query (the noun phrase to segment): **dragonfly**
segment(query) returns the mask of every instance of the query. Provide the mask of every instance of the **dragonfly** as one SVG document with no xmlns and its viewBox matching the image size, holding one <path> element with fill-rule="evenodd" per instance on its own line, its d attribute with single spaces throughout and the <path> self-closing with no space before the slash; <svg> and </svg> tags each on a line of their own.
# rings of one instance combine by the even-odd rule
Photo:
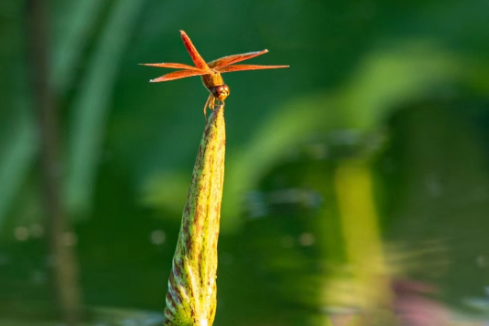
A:
<svg viewBox="0 0 489 326">
<path fill-rule="evenodd" d="M 183 69 L 178 71 L 172 72 L 149 81 L 154 83 L 175 80 L 195 76 L 201 76 L 204 85 L 210 93 L 204 107 L 204 116 L 208 107 L 213 110 L 215 106 L 215 101 L 218 100 L 223 103 L 226 98 L 230 95 L 230 88 L 225 84 L 221 74 L 230 72 L 252 70 L 287 68 L 290 65 L 259 65 L 241 64 L 237 65 L 236 63 L 262 55 L 268 52 L 267 48 L 261 51 L 251 52 L 240 54 L 226 56 L 207 63 L 199 53 L 186 33 L 182 29 L 180 33 L 184 44 L 195 66 L 178 63 L 148 63 L 140 65 L 164 68 Z"/>
</svg>

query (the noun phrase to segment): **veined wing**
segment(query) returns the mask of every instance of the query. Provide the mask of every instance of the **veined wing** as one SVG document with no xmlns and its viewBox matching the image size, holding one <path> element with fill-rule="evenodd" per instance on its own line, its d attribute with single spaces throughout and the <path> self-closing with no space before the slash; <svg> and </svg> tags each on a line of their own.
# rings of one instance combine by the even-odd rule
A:
<svg viewBox="0 0 489 326">
<path fill-rule="evenodd" d="M 150 82 L 161 82 L 168 81 L 185 78 L 194 76 L 198 76 L 208 74 L 208 72 L 207 71 L 199 70 L 180 70 L 182 71 L 178 71 L 170 73 L 154 79 L 150 80 Z"/>
<path fill-rule="evenodd" d="M 217 69 L 219 73 L 224 73 L 238 71 L 254 70 L 271 69 L 287 68 L 290 66 L 288 65 L 231 65 L 233 66 L 228 66 L 223 68 Z"/>
<path fill-rule="evenodd" d="M 192 60 L 197 68 L 200 69 L 209 70 L 209 68 L 207 64 L 203 58 L 200 55 L 188 36 L 182 29 L 181 31 L 180 31 L 183 42 Z"/>
<path fill-rule="evenodd" d="M 266 50 L 245 53 L 241 54 L 231 55 L 220 58 L 215 60 L 208 63 L 209 68 L 220 70 L 219 69 L 233 64 L 239 62 L 253 58 L 263 54 L 268 53 L 268 49 L 264 49 Z"/>
<path fill-rule="evenodd" d="M 144 63 L 139 65 L 147 66 L 151 66 L 163 68 L 173 68 L 178 69 L 197 70 L 201 70 L 197 68 L 196 67 L 184 64 L 176 63 Z M 204 70 L 203 70 L 201 71 L 206 71 Z"/>
</svg>

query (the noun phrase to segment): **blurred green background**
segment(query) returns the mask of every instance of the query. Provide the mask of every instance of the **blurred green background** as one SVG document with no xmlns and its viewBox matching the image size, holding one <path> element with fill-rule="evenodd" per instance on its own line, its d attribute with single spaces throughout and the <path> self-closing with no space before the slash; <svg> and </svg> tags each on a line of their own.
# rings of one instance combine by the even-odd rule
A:
<svg viewBox="0 0 489 326">
<path fill-rule="evenodd" d="M 369 1 L 269 0 L 232 1 L 122 0 L 1 0 L 0 11 L 0 325 L 49 325 L 61 319 L 73 324 L 79 319 L 94 325 L 158 325 L 161 321 L 172 257 L 196 153 L 205 122 L 201 111 L 208 94 L 198 77 L 150 85 L 149 80 L 170 71 L 136 65 L 140 63 L 169 62 L 191 63 L 177 31 L 185 29 L 206 61 L 231 54 L 267 49 L 271 52 L 249 63 L 291 65 L 289 69 L 230 73 L 223 75 L 232 92 L 226 102 L 227 152 L 221 235 L 219 244 L 218 303 L 215 325 L 414 325 L 434 325 L 434 321 L 485 320 L 489 311 L 489 18 L 488 0 Z M 431 322 L 414 324 L 417 317 Z"/>
</svg>

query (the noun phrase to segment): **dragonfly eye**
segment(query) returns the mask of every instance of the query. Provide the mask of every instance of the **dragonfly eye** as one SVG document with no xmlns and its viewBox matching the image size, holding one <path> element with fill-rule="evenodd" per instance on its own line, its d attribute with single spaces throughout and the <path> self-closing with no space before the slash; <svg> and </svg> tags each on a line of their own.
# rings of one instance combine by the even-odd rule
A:
<svg viewBox="0 0 489 326">
<path fill-rule="evenodd" d="M 221 101 L 223 101 L 229 96 L 230 92 L 229 87 L 226 85 L 220 85 L 218 86 L 217 86 L 212 89 L 212 93 L 214 97 Z"/>
</svg>

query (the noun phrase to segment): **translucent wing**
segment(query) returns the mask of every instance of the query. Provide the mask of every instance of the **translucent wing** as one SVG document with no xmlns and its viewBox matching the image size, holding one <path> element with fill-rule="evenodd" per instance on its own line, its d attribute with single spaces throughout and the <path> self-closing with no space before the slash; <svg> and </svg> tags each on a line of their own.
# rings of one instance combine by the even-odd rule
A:
<svg viewBox="0 0 489 326">
<path fill-rule="evenodd" d="M 174 80 L 184 78 L 195 76 L 198 76 L 207 74 L 208 72 L 200 70 L 181 70 L 183 71 L 178 71 L 170 73 L 154 79 L 150 80 L 150 82 L 161 82 Z"/>
<path fill-rule="evenodd" d="M 199 69 L 193 66 L 188 65 L 184 64 L 176 63 L 145 63 L 139 65 L 147 66 L 151 66 L 165 68 L 185 69 L 192 70 L 199 70 Z"/>
<path fill-rule="evenodd" d="M 232 65 L 234 66 L 229 66 L 222 68 L 218 69 L 219 72 L 222 73 L 238 71 L 254 70 L 271 69 L 287 68 L 290 66 L 286 65 Z"/>
<path fill-rule="evenodd" d="M 208 67 L 219 70 L 220 68 L 228 66 L 233 64 L 239 62 L 253 58 L 269 52 L 266 48 L 265 50 L 246 53 L 234 55 L 226 56 L 215 60 L 208 63 Z"/>
<path fill-rule="evenodd" d="M 200 55 L 188 36 L 182 29 L 181 31 L 180 31 L 183 42 L 192 60 L 197 68 L 200 69 L 209 70 L 209 68 L 207 64 L 204 60 Z"/>
</svg>

